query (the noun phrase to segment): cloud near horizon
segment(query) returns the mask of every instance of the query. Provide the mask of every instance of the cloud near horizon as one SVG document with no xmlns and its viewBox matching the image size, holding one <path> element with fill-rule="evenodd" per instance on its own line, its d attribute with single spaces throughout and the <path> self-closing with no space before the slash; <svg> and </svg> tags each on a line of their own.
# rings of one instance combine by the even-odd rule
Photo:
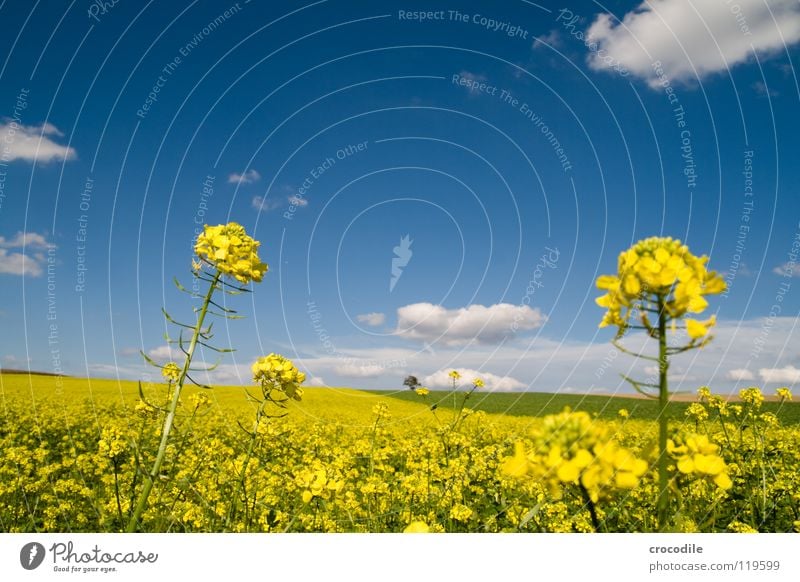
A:
<svg viewBox="0 0 800 582">
<path fill-rule="evenodd" d="M 468 346 L 438 346 L 434 352 L 402 345 L 347 347 L 340 341 L 337 355 L 325 354 L 313 355 L 314 345 L 296 347 L 308 354 L 290 356 L 301 370 L 308 374 L 308 386 L 315 385 L 314 378 L 328 386 L 350 386 L 363 389 L 403 389 L 403 378 L 411 373 L 431 388 L 450 387 L 449 371 L 455 368 L 462 373 L 464 384 L 479 376 L 487 382 L 487 390 L 529 390 L 553 392 L 628 394 L 634 392 L 619 374 L 644 379 L 648 376 L 647 365 L 617 351 L 599 336 L 592 341 L 566 342 L 540 336 L 535 338 L 517 338 L 504 344 L 501 350 L 494 345 L 475 343 Z M 796 343 L 796 334 L 800 331 L 795 317 L 779 317 L 772 320 L 761 318 L 743 321 L 720 321 L 715 329 L 715 339 L 706 348 L 675 356 L 669 389 L 676 392 L 695 393 L 698 387 L 708 384 L 718 394 L 735 394 L 742 386 L 761 385 L 768 392 L 781 385 L 800 384 L 800 369 L 797 364 L 797 354 L 787 347 Z M 228 364 L 231 360 L 226 358 L 220 370 L 209 374 L 210 383 L 250 383 L 249 364 Z M 141 373 L 154 370 L 143 364 L 136 373 L 121 366 L 119 374 L 130 379 L 142 378 Z M 633 336 L 624 342 L 627 347 L 643 345 L 652 354 L 653 343 Z M 167 345 L 151 349 L 152 356 L 168 355 Z M 118 374 L 108 365 L 104 372 L 112 377 Z M 67 373 L 81 373 L 81 368 Z"/>
<path fill-rule="evenodd" d="M 763 368 L 759 369 L 759 376 L 764 383 L 773 383 L 788 384 L 788 385 L 800 383 L 800 370 L 794 366 L 788 365 L 781 368 Z"/>
<path fill-rule="evenodd" d="M 473 341 L 488 344 L 496 344 L 515 336 L 518 331 L 526 331 L 540 327 L 546 319 L 539 309 L 528 306 L 503 303 L 486 306 L 477 304 L 455 309 L 447 309 L 442 306 L 424 302 L 407 305 L 397 310 L 398 323 L 394 333 L 399 336 L 432 344 L 439 342 L 449 345 L 463 345 Z"/>
<path fill-rule="evenodd" d="M 482 372 L 468 368 L 455 368 L 458 373 L 461 374 L 461 378 L 456 384 L 461 386 L 470 385 L 477 378 L 484 380 L 486 389 L 490 391 L 510 391 L 522 389 L 527 385 L 515 378 L 508 376 L 501 376 L 486 372 Z M 452 378 L 448 377 L 452 369 L 444 369 L 423 377 L 420 383 L 429 388 L 452 388 Z"/>
<path fill-rule="evenodd" d="M 739 368 L 737 369 L 733 369 L 727 372 L 726 378 L 733 381 L 750 381 L 756 379 L 753 373 L 746 369 Z"/>
</svg>

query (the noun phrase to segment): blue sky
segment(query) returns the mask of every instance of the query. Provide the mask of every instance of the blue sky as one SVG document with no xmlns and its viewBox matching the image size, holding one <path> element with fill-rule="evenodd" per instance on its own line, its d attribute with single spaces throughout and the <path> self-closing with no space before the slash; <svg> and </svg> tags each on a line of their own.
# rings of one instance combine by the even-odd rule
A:
<svg viewBox="0 0 800 582">
<path fill-rule="evenodd" d="M 800 382 L 800 357 L 796 345 L 800 269 L 791 269 L 800 227 L 797 60 L 800 37 L 800 9 L 794 1 L 687 2 L 616 3 L 611 14 L 601 3 L 462 2 L 451 4 L 400 2 L 251 2 L 77 4 L 0 4 L 0 307 L 2 367 L 137 379 L 150 373 L 137 351 L 167 358 L 161 305 L 178 318 L 191 318 L 191 304 L 171 286 L 173 275 L 190 285 L 191 242 L 200 223 L 240 222 L 259 240 L 270 271 L 252 295 L 229 300 L 246 318 L 219 325 L 217 342 L 239 350 L 224 360 L 212 382 L 247 382 L 250 361 L 273 350 L 293 358 L 321 385 L 396 388 L 412 372 L 434 388 L 444 384 L 442 371 L 453 367 L 485 375 L 494 390 L 627 391 L 618 376 L 635 364 L 610 349 L 610 331 L 596 329 L 603 311 L 594 304 L 596 275 L 614 271 L 617 254 L 639 238 L 664 234 L 682 239 L 730 281 L 730 293 L 711 302 L 721 321 L 713 345 L 676 361 L 673 384 L 686 391 L 708 383 L 722 391 L 753 383 L 775 386 Z"/>
</svg>

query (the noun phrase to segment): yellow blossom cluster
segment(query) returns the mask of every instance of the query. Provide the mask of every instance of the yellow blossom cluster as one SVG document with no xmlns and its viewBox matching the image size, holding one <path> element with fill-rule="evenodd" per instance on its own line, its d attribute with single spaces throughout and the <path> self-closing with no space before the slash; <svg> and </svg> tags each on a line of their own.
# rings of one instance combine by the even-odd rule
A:
<svg viewBox="0 0 800 582">
<path fill-rule="evenodd" d="M 698 435 L 694 434 L 683 437 L 676 437 L 667 441 L 667 451 L 675 459 L 677 471 L 685 475 L 695 475 L 710 479 L 721 489 L 726 490 L 732 488 L 732 482 L 727 472 L 726 462 L 719 455 L 719 446 L 711 442 L 706 435 Z"/>
<path fill-rule="evenodd" d="M 303 490 L 301 495 L 303 503 L 309 503 L 315 498 L 326 500 L 331 498 L 331 496 L 341 491 L 344 486 L 344 481 L 340 479 L 329 478 L 325 469 L 321 467 L 311 469 L 305 469 L 299 472 L 296 478 L 296 484 Z"/>
<path fill-rule="evenodd" d="M 757 387 L 753 386 L 740 390 L 739 397 L 742 402 L 758 410 L 762 405 L 764 401 L 764 397 L 762 391 Z"/>
<path fill-rule="evenodd" d="M 205 225 L 204 230 L 197 238 L 194 249 L 198 257 L 207 262 L 224 274 L 234 278 L 241 283 L 246 284 L 251 281 L 260 282 L 268 269 L 267 265 L 261 261 L 258 255 L 259 242 L 255 240 L 246 233 L 244 227 L 237 223 L 231 222 L 224 225 L 209 226 Z"/>
<path fill-rule="evenodd" d="M 118 459 L 128 450 L 128 442 L 123 429 L 117 425 L 109 425 L 102 429 L 100 439 L 98 443 L 98 450 L 101 456 L 111 459 Z"/>
<path fill-rule="evenodd" d="M 697 422 L 702 422 L 708 419 L 709 415 L 707 409 L 700 403 L 690 403 L 685 413 L 688 418 Z"/>
<path fill-rule="evenodd" d="M 177 383 L 180 377 L 181 370 L 177 363 L 173 362 L 169 362 L 162 367 L 161 371 L 162 377 L 166 380 L 171 383 Z"/>
<path fill-rule="evenodd" d="M 641 301 L 659 297 L 663 300 L 663 306 L 669 318 L 676 319 L 687 313 L 701 313 L 709 304 L 704 296 L 722 293 L 727 287 L 722 277 L 706 268 L 708 257 L 696 257 L 678 240 L 667 237 L 651 237 L 638 242 L 628 250 L 621 253 L 618 260 L 618 271 L 616 275 L 604 275 L 598 278 L 596 287 L 607 292 L 596 300 L 598 305 L 607 309 L 600 326 L 614 325 L 623 328 L 629 325 L 630 317 Z M 687 334 L 693 339 L 703 338 L 715 323 L 714 317 L 704 321 L 686 318 Z"/>
<path fill-rule="evenodd" d="M 300 386 L 305 380 L 305 374 L 299 371 L 290 360 L 279 354 L 271 353 L 269 355 L 260 357 L 252 366 L 253 380 L 262 387 L 266 394 L 275 390 L 282 392 L 288 397 L 295 400 L 301 400 L 303 391 Z"/>
<path fill-rule="evenodd" d="M 562 485 L 579 485 L 594 503 L 615 489 L 632 489 L 638 486 L 640 479 L 648 469 L 647 462 L 638 458 L 628 450 L 609 438 L 607 427 L 593 421 L 586 412 L 573 412 L 567 409 L 562 413 L 545 417 L 541 428 L 534 433 L 534 450 L 529 454 L 521 442 L 516 443 L 514 456 L 506 460 L 502 467 L 504 474 L 514 477 L 530 476 L 546 485 L 553 496 L 560 497 Z"/>
</svg>

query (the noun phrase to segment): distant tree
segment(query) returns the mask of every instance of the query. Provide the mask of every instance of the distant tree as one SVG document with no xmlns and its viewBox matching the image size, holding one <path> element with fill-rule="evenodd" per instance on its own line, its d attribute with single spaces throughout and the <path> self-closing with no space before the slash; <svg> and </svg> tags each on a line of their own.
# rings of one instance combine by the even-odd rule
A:
<svg viewBox="0 0 800 582">
<path fill-rule="evenodd" d="M 414 390 L 421 385 L 420 384 L 416 376 L 410 375 L 405 378 L 404 382 L 402 383 L 406 386 L 411 390 Z"/>
</svg>

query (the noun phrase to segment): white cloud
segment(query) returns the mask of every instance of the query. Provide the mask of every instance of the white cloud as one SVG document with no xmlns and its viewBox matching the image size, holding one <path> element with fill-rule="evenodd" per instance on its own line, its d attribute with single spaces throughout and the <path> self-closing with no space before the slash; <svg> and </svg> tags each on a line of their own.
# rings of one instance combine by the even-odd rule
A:
<svg viewBox="0 0 800 582">
<path fill-rule="evenodd" d="M 738 64 L 752 60 L 754 51 L 762 58 L 800 40 L 800 4 L 795 0 L 738 0 L 731 2 L 716 0 L 648 0 L 623 16 L 622 24 L 609 14 L 599 14 L 588 30 L 587 38 L 598 46 L 589 55 L 589 65 L 598 71 L 619 64 L 655 88 L 660 84 L 652 64 L 659 60 L 665 75 L 673 82 L 685 82 L 723 71 Z"/>
<path fill-rule="evenodd" d="M 46 249 L 49 245 L 44 235 L 33 232 L 23 232 L 19 231 L 13 238 L 6 240 L 5 237 L 0 236 L 0 248 L 14 248 L 29 247 L 41 249 Z"/>
<path fill-rule="evenodd" d="M 300 195 L 290 195 L 287 199 L 289 203 L 294 206 L 303 207 L 307 207 L 309 203 L 307 199 L 299 196 Z"/>
<path fill-rule="evenodd" d="M 733 369 L 728 371 L 726 375 L 726 379 L 733 381 L 751 381 L 755 379 L 755 375 L 747 369 L 739 368 L 737 369 Z"/>
<path fill-rule="evenodd" d="M 0 124 L 0 144 L 4 144 L 0 151 L 0 155 L 7 161 L 21 160 L 45 163 L 55 160 L 71 160 L 77 158 L 76 149 L 56 143 L 51 137 L 63 137 L 62 133 L 53 125 L 49 123 L 45 123 L 40 126 L 28 126 L 20 125 L 13 121 L 7 120 Z"/>
<path fill-rule="evenodd" d="M 752 87 L 757 94 L 762 96 L 775 97 L 781 96 L 777 90 L 772 89 L 766 85 L 763 81 L 758 81 L 753 83 Z"/>
<path fill-rule="evenodd" d="M 385 367 L 377 364 L 361 364 L 349 363 L 347 364 L 342 364 L 334 367 L 334 372 L 339 375 L 346 377 L 369 378 L 373 378 L 381 376 L 386 373 Z"/>
<path fill-rule="evenodd" d="M 774 268 L 773 273 L 786 277 L 800 277 L 800 264 L 788 262 Z"/>
<path fill-rule="evenodd" d="M 370 312 L 372 313 L 360 314 L 356 316 L 357 321 L 364 323 L 370 326 L 378 326 L 382 325 L 385 321 L 385 314 L 378 312 Z"/>
<path fill-rule="evenodd" d="M 800 383 L 800 370 L 792 365 L 788 365 L 782 368 L 763 368 L 759 369 L 759 375 L 762 381 L 766 383 L 772 383 L 791 384 Z"/>
<path fill-rule="evenodd" d="M 260 212 L 268 212 L 276 209 L 282 206 L 282 202 L 280 199 L 270 198 L 266 198 L 257 195 L 252 198 L 251 204 L 254 209 Z"/>
<path fill-rule="evenodd" d="M 44 235 L 33 232 L 19 232 L 10 239 L 0 236 L 0 274 L 10 274 L 10 275 L 39 277 L 44 273 L 45 256 L 41 253 L 27 254 L 27 250 L 43 250 L 50 246 Z M 23 249 L 20 253 L 12 249 Z"/>
<path fill-rule="evenodd" d="M 258 181 L 261 179 L 261 175 L 255 169 L 251 169 L 242 174 L 236 173 L 231 173 L 228 177 L 228 183 L 246 184 L 250 184 Z"/>
<path fill-rule="evenodd" d="M 307 384 L 311 386 L 327 386 L 327 384 L 322 377 L 316 376 L 312 376 L 307 380 Z"/>
<path fill-rule="evenodd" d="M 147 351 L 147 355 L 154 360 L 159 361 L 167 361 L 176 359 L 179 352 L 175 347 L 168 345 L 163 345 Z"/>
<path fill-rule="evenodd" d="M 471 384 L 475 378 L 481 378 L 485 383 L 485 387 L 491 391 L 509 391 L 518 390 L 526 386 L 521 381 L 509 376 L 500 376 L 486 372 L 480 372 L 476 370 L 468 368 L 455 368 L 462 377 L 457 383 L 457 385 Z M 425 386 L 431 388 L 452 388 L 452 378 L 448 377 L 451 369 L 444 369 L 422 378 L 421 383 Z"/>
<path fill-rule="evenodd" d="M 190 374 L 197 382 L 211 386 L 218 385 L 250 385 L 252 382 L 252 376 L 251 365 L 246 363 L 240 364 L 234 364 L 220 364 L 213 370 L 206 372 L 194 372 Z M 197 366 L 198 368 L 207 367 L 208 363 L 199 362 L 193 363 L 193 367 Z"/>
<path fill-rule="evenodd" d="M 449 309 L 429 303 L 415 303 L 397 309 L 398 323 L 395 333 L 403 337 L 430 342 L 439 341 L 449 345 L 465 344 L 473 340 L 482 343 L 498 343 L 505 339 L 513 337 L 518 330 L 530 330 L 541 326 L 546 318 L 541 312 L 526 305 L 515 305 L 504 303 L 487 306 L 476 304 L 457 309 Z"/>
<path fill-rule="evenodd" d="M 41 264 L 36 258 L 17 252 L 9 252 L 5 249 L 0 249 L 0 274 L 7 274 L 21 276 L 27 275 L 34 277 L 40 277 L 43 273 L 43 269 Z"/>
</svg>

